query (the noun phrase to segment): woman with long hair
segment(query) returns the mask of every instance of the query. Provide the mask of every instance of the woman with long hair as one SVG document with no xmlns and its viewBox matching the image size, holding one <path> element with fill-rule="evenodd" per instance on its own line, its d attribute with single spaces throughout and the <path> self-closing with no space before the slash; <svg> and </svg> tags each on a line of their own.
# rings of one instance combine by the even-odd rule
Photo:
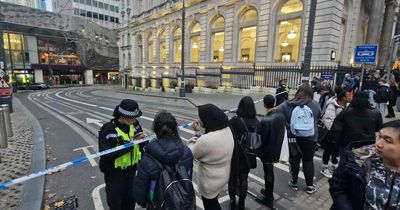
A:
<svg viewBox="0 0 400 210">
<path fill-rule="evenodd" d="M 256 111 L 254 102 L 252 98 L 248 96 L 246 96 L 240 100 L 236 114 L 230 121 L 230 126 L 234 135 L 235 145 L 231 163 L 231 168 L 229 182 L 229 192 L 231 209 L 236 209 L 236 193 L 237 185 L 239 188 L 239 201 L 238 206 L 239 210 L 244 210 L 245 204 L 245 200 L 247 193 L 248 184 L 247 179 L 251 168 L 256 168 L 256 156 L 247 154 L 246 153 L 239 143 L 240 140 L 247 130 L 250 132 L 254 132 L 259 121 L 256 117 Z"/>
<path fill-rule="evenodd" d="M 317 122 L 320 117 L 321 113 L 321 109 L 319 103 L 313 100 L 313 94 L 312 90 L 308 84 L 302 84 L 297 91 L 293 99 L 285 102 L 276 108 L 284 115 L 286 120 L 287 126 L 288 138 L 294 139 L 297 144 L 301 154 L 295 156 L 291 154 L 289 158 L 290 166 L 290 172 L 292 177 L 288 184 L 290 188 L 296 191 L 298 190 L 297 183 L 298 176 L 300 169 L 300 161 L 304 162 L 303 163 L 303 172 L 305 177 L 307 188 L 306 186 L 306 191 L 308 194 L 312 194 L 316 191 L 316 187 L 313 185 L 314 171 L 314 165 L 313 161 L 318 135 Z M 297 136 L 292 133 L 290 128 L 291 122 L 292 112 L 297 106 L 302 107 L 306 106 L 312 111 L 312 115 L 314 122 L 314 135 L 305 137 L 303 136 Z"/>
</svg>

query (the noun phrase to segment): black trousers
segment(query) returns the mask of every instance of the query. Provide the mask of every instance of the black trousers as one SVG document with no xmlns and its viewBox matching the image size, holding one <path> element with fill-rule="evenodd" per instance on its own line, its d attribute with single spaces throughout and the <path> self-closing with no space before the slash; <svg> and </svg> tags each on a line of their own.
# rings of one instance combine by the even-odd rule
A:
<svg viewBox="0 0 400 210">
<path fill-rule="evenodd" d="M 265 193 L 266 191 L 265 198 L 270 201 L 271 201 L 274 199 L 273 195 L 274 183 L 274 164 L 272 163 L 263 163 L 264 176 L 265 184 Z"/>
<path fill-rule="evenodd" d="M 388 115 L 392 117 L 395 117 L 395 115 L 394 111 L 393 106 L 389 106 L 391 105 L 387 106 L 388 111 Z"/>
<path fill-rule="evenodd" d="M 135 201 L 133 193 L 133 182 L 135 174 L 135 170 L 128 169 L 128 171 L 119 171 L 104 173 L 105 183 L 106 185 L 105 190 L 107 199 L 107 203 L 110 209 L 111 210 L 135 210 Z"/>
<path fill-rule="evenodd" d="M 247 171 L 236 172 L 236 173 L 231 170 L 230 176 L 228 184 L 229 195 L 231 200 L 234 200 L 237 193 L 237 187 L 239 190 L 239 206 L 245 207 L 244 206 L 245 200 L 247 195 L 248 183 L 248 178 L 249 170 Z"/>
<path fill-rule="evenodd" d="M 330 156 L 333 164 L 338 164 L 339 149 L 339 145 L 337 144 L 333 144 L 333 143 L 331 144 L 326 146 L 326 147 L 323 153 L 322 162 L 325 166 L 326 165 L 329 163 Z"/>
<path fill-rule="evenodd" d="M 219 204 L 218 200 L 218 196 L 212 199 L 209 199 L 205 198 L 202 196 L 203 205 L 205 209 L 206 210 L 221 210 L 220 204 Z"/>
<path fill-rule="evenodd" d="M 307 186 L 312 186 L 313 184 L 314 172 L 314 165 L 313 160 L 315 151 L 316 143 L 316 142 L 308 140 L 305 140 L 301 138 L 296 138 L 297 143 L 299 146 L 302 152 L 302 157 L 291 157 L 289 158 L 290 168 L 290 172 L 292 177 L 292 181 L 293 183 L 297 183 L 299 171 L 300 171 L 300 161 L 304 162 L 303 163 L 303 171 Z"/>
</svg>

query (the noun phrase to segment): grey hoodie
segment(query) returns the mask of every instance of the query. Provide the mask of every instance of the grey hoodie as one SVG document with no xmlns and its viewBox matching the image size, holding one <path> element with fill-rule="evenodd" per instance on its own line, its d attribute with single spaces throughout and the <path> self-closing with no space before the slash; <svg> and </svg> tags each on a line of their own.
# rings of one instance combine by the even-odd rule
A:
<svg viewBox="0 0 400 210">
<path fill-rule="evenodd" d="M 291 135 L 290 126 L 290 121 L 293 109 L 297 106 L 300 105 L 306 105 L 310 108 L 313 113 L 314 117 L 314 132 L 315 130 L 314 136 L 310 137 L 307 137 L 306 140 L 317 141 L 318 139 L 318 132 L 317 123 L 321 115 L 321 109 L 319 103 L 313 100 L 297 99 L 291 99 L 293 100 L 286 101 L 278 106 L 277 110 L 282 113 L 285 117 L 287 125 L 288 137 L 292 138 L 296 137 L 292 134 Z"/>
</svg>

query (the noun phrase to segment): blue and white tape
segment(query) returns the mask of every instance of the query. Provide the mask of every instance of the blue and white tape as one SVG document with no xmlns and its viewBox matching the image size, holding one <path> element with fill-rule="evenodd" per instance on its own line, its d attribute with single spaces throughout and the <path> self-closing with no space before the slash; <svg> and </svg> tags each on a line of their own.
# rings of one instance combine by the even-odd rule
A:
<svg viewBox="0 0 400 210">
<path fill-rule="evenodd" d="M 8 181 L 0 183 L 0 190 L 2 190 L 11 186 L 17 184 L 27 181 L 34 178 L 62 170 L 68 167 L 81 164 L 91 159 L 97 158 L 107 154 L 121 150 L 125 148 L 131 147 L 136 144 L 138 144 L 149 141 L 157 137 L 156 136 L 155 134 L 151 134 L 151 135 L 139 140 L 115 147 L 110 149 L 95 153 L 94 154 L 77 159 L 67 162 L 63 164 L 59 165 L 46 169 L 15 179 Z M 188 128 L 193 124 L 191 123 L 186 123 L 180 126 L 178 127 L 180 128 Z M 223 112 L 226 114 L 233 112 L 238 109 L 236 108 Z M 253 102 L 255 103 L 255 104 L 260 102 L 264 99 L 260 99 Z"/>
</svg>

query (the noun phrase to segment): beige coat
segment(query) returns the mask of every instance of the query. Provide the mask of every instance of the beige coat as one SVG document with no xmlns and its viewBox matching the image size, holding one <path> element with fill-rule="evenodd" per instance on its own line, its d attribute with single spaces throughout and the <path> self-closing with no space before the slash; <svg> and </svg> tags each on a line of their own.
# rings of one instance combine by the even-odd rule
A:
<svg viewBox="0 0 400 210">
<path fill-rule="evenodd" d="M 199 161 L 198 172 L 198 178 L 197 182 L 199 191 L 202 196 L 208 199 L 214 198 L 223 190 L 224 186 L 228 183 L 230 171 L 230 167 L 234 146 L 234 142 L 233 135 L 229 127 L 205 134 L 198 138 L 196 142 L 190 141 L 188 145 L 193 154 L 193 157 Z"/>
</svg>

